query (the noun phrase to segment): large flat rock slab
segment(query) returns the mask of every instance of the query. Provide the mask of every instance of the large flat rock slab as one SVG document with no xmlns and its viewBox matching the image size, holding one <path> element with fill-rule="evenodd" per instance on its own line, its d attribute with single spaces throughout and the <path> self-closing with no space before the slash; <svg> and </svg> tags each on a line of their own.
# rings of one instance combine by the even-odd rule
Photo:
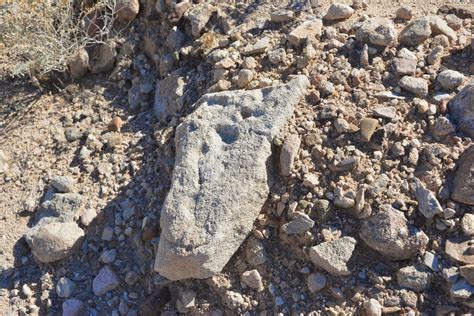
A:
<svg viewBox="0 0 474 316">
<path fill-rule="evenodd" d="M 271 165 L 272 140 L 291 116 L 295 106 L 304 94 L 309 82 L 305 76 L 296 76 L 287 84 L 255 90 L 246 91 L 242 90 L 222 92 L 204 95 L 196 104 L 196 110 L 179 125 L 176 132 L 176 157 L 171 187 L 161 212 L 161 223 L 162 232 L 155 264 L 155 270 L 168 279 L 175 280 L 190 278 L 207 278 L 221 271 L 252 229 L 253 224 L 269 194 L 272 176 L 268 171 Z"/>
</svg>

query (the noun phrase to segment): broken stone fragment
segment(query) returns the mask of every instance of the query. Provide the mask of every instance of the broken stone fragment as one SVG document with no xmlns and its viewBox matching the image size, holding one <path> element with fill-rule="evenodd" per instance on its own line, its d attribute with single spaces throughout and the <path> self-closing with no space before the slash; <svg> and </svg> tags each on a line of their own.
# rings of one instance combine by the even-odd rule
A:
<svg viewBox="0 0 474 316">
<path fill-rule="evenodd" d="M 412 93 L 417 96 L 420 97 L 426 97 L 428 94 L 428 81 L 422 78 L 420 78 L 409 76 L 404 76 L 404 77 L 400 79 L 398 84 L 402 89 Z"/>
<path fill-rule="evenodd" d="M 437 199 L 434 193 L 426 189 L 424 185 L 419 179 L 415 178 L 413 186 L 415 196 L 418 202 L 418 208 L 421 213 L 427 218 L 433 218 L 435 215 L 443 213 L 443 209 L 441 205 Z"/>
<path fill-rule="evenodd" d="M 282 226 L 282 230 L 289 235 L 297 234 L 301 234 L 311 229 L 314 225 L 314 221 L 307 215 L 303 213 L 300 213 L 295 219 L 290 222 L 285 224 Z"/>
<path fill-rule="evenodd" d="M 221 271 L 225 265 L 251 231 L 253 224 L 268 196 L 273 173 L 267 171 L 273 169 L 271 156 L 273 139 L 292 114 L 295 106 L 304 94 L 309 83 L 305 76 L 296 76 L 287 84 L 261 89 L 245 91 L 229 91 L 204 95 L 197 103 L 195 112 L 189 115 L 177 128 L 175 139 L 177 149 L 171 187 L 161 212 L 161 224 L 162 232 L 155 263 L 155 270 L 169 279 L 174 280 L 190 278 L 207 278 Z"/>
<path fill-rule="evenodd" d="M 421 266 L 409 266 L 400 269 L 397 273 L 397 278 L 399 286 L 405 288 L 416 291 L 422 291 L 430 287 L 431 283 L 432 274 L 426 269 Z"/>
<path fill-rule="evenodd" d="M 360 131 L 362 139 L 367 142 L 370 141 L 371 138 L 378 126 L 378 120 L 373 118 L 365 118 L 361 120 L 360 127 Z"/>
<path fill-rule="evenodd" d="M 314 40 L 321 35 L 322 28 L 323 24 L 321 19 L 314 19 L 312 20 L 308 20 L 304 22 L 293 30 L 291 32 L 288 36 L 288 40 L 291 44 L 295 46 L 299 46 L 303 41 L 308 40 Z"/>
<path fill-rule="evenodd" d="M 280 171 L 283 176 L 289 176 L 293 168 L 294 161 L 297 155 L 301 142 L 299 136 L 294 134 L 290 134 L 286 139 L 281 149 L 280 158 Z"/>
<path fill-rule="evenodd" d="M 418 254 L 419 251 L 426 246 L 429 240 L 425 233 L 421 230 L 415 227 L 408 225 L 405 217 L 403 213 L 395 209 L 389 205 L 383 205 L 378 213 L 367 218 L 362 221 L 360 229 L 360 236 L 366 243 L 370 247 L 387 257 L 394 260 L 402 260 L 411 258 Z"/>
<path fill-rule="evenodd" d="M 468 238 L 458 237 L 453 237 L 446 241 L 445 251 L 448 256 L 454 260 L 461 263 L 466 264 L 474 264 L 474 245 L 472 245 L 472 240 Z"/>
<path fill-rule="evenodd" d="M 355 239 L 351 237 L 343 237 L 332 241 L 325 242 L 310 248 L 309 254 L 312 261 L 315 265 L 334 275 L 339 276 L 350 275 L 351 273 L 347 265 L 351 257 L 357 243 Z"/>
<path fill-rule="evenodd" d="M 474 205 L 474 145 L 472 145 L 467 149 L 465 150 L 459 159 L 457 165 L 457 169 L 455 173 L 453 184 L 453 190 L 451 196 L 453 200 L 466 204 L 470 205 Z"/>
<path fill-rule="evenodd" d="M 199 37 L 204 27 L 205 27 L 211 16 L 214 13 L 215 9 L 211 4 L 207 3 L 200 3 L 195 5 L 190 9 L 184 13 L 186 17 L 190 22 L 191 26 L 191 32 L 194 37 Z"/>
</svg>

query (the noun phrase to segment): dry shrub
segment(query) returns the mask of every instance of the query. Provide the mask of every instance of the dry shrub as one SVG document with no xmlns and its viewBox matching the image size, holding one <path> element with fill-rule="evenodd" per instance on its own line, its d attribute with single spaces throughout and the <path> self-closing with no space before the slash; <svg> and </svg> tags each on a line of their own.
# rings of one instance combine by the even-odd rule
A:
<svg viewBox="0 0 474 316">
<path fill-rule="evenodd" d="M 67 70 L 67 58 L 80 48 L 84 48 L 99 43 L 103 43 L 114 36 L 113 27 L 115 19 L 114 10 L 116 0 L 95 0 L 93 4 L 88 0 L 9 0 L 4 4 L 0 5 L 0 44 L 2 59 L 7 73 L 13 76 L 26 76 L 42 78 L 53 73 L 61 73 Z"/>
</svg>

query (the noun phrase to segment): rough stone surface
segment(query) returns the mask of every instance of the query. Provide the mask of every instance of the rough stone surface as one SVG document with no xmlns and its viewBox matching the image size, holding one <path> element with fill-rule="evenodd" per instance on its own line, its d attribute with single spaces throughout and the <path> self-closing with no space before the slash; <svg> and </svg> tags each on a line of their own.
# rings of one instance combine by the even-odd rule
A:
<svg viewBox="0 0 474 316">
<path fill-rule="evenodd" d="M 65 176 L 56 176 L 51 179 L 51 186 L 53 186 L 58 192 L 63 193 L 67 193 L 72 192 L 75 184 L 75 180 L 73 178 Z"/>
<path fill-rule="evenodd" d="M 441 205 L 437 199 L 434 193 L 426 189 L 424 185 L 419 179 L 415 178 L 413 188 L 414 186 L 414 193 L 416 198 L 418 202 L 418 208 L 421 213 L 427 218 L 433 218 L 435 215 L 443 213 L 443 209 Z"/>
<path fill-rule="evenodd" d="M 361 120 L 360 126 L 360 130 L 361 136 L 363 140 L 368 142 L 371 138 L 378 126 L 378 120 L 373 118 L 365 118 Z"/>
<path fill-rule="evenodd" d="M 431 283 L 431 273 L 427 270 L 420 266 L 409 266 L 400 269 L 397 273 L 397 278 L 399 286 L 405 288 L 416 291 L 422 291 L 430 287 Z"/>
<path fill-rule="evenodd" d="M 324 242 L 316 246 L 310 248 L 309 254 L 313 263 L 317 266 L 334 275 L 351 275 L 349 270 L 347 264 L 351 257 L 357 243 L 355 239 L 351 237 L 343 237 L 332 241 Z"/>
<path fill-rule="evenodd" d="M 461 221 L 461 227 L 464 234 L 468 236 L 474 236 L 474 214 L 468 213 L 466 213 L 463 217 Z"/>
<path fill-rule="evenodd" d="M 280 171 L 283 176 L 289 176 L 293 167 L 294 161 L 297 155 L 301 142 L 300 138 L 294 134 L 290 134 L 286 139 L 281 149 L 280 158 Z"/>
<path fill-rule="evenodd" d="M 451 42 L 455 42 L 457 40 L 457 36 L 455 31 L 450 27 L 448 26 L 447 22 L 440 17 L 438 16 L 432 15 L 427 17 L 427 18 L 429 22 L 432 33 L 432 35 L 444 35 L 448 37 Z"/>
<path fill-rule="evenodd" d="M 192 9 L 188 10 L 185 14 L 187 18 L 191 24 L 191 32 L 194 37 L 199 37 L 203 28 L 205 27 L 211 16 L 215 10 L 211 4 L 207 3 L 201 3 L 192 7 Z"/>
<path fill-rule="evenodd" d="M 462 84 L 465 78 L 463 74 L 459 72 L 452 70 L 447 70 L 440 72 L 437 78 L 437 81 L 443 89 L 451 90 L 456 88 Z"/>
<path fill-rule="evenodd" d="M 251 288 L 259 291 L 263 289 L 263 284 L 262 279 L 258 270 L 254 269 L 255 270 L 250 270 L 243 273 L 241 277 L 243 283 L 250 287 Z"/>
<path fill-rule="evenodd" d="M 409 92 L 410 92 L 419 97 L 426 97 L 428 94 L 428 83 L 426 79 L 409 76 L 404 76 L 404 77 L 400 79 L 399 83 L 398 83 L 401 88 Z"/>
<path fill-rule="evenodd" d="M 384 205 L 377 214 L 367 218 L 362 221 L 360 229 L 360 237 L 366 242 L 368 246 L 376 250 L 385 256 L 394 260 L 402 260 L 414 257 L 422 248 L 426 246 L 428 242 L 428 238 L 424 232 L 412 226 L 407 225 L 407 221 L 403 213 L 395 209 L 388 205 Z"/>
<path fill-rule="evenodd" d="M 462 203 L 470 205 L 474 205 L 474 145 L 473 145 L 466 149 L 459 159 L 457 163 L 457 167 L 454 178 L 453 185 L 452 196 L 451 194 L 452 199 Z"/>
<path fill-rule="evenodd" d="M 324 15 L 324 19 L 329 20 L 337 20 L 349 18 L 354 12 L 354 9 L 347 5 L 338 3 L 333 3 L 329 8 L 325 16 Z"/>
<path fill-rule="evenodd" d="M 92 61 L 90 66 L 91 72 L 95 74 L 109 71 L 113 69 L 115 62 L 117 54 L 116 49 L 116 44 L 110 40 L 109 42 L 101 44 L 99 47 L 96 58 Z"/>
<path fill-rule="evenodd" d="M 468 283 L 466 279 L 460 278 L 457 282 L 452 285 L 450 289 L 450 293 L 453 298 L 466 299 L 470 297 L 470 296 L 474 294 L 474 286 Z"/>
<path fill-rule="evenodd" d="M 134 20 L 139 11 L 139 1 L 137 0 L 117 0 L 115 10 L 118 17 L 126 21 L 129 21 Z"/>
<path fill-rule="evenodd" d="M 96 296 L 100 296 L 116 288 L 120 283 L 120 281 L 115 273 L 110 266 L 104 266 L 99 272 L 93 281 L 92 285 L 93 291 Z"/>
<path fill-rule="evenodd" d="M 399 38 L 400 43 L 409 46 L 418 46 L 426 40 L 431 36 L 431 28 L 428 19 L 424 18 L 419 18 L 413 21 L 406 26 L 401 32 Z"/>
<path fill-rule="evenodd" d="M 460 267 L 460 275 L 464 277 L 471 285 L 474 285 L 474 264 L 470 264 L 472 265 L 468 265 Z"/>
<path fill-rule="evenodd" d="M 448 256 L 452 259 L 458 262 L 465 264 L 474 264 L 474 250 L 472 246 L 472 242 L 469 238 L 457 237 L 453 237 L 446 241 L 445 251 Z"/>
<path fill-rule="evenodd" d="M 74 282 L 69 279 L 65 277 L 61 277 L 63 278 L 60 278 L 56 286 L 56 292 L 59 297 L 63 298 L 67 298 L 71 296 L 76 286 Z"/>
<path fill-rule="evenodd" d="M 57 193 L 52 195 L 51 199 L 46 201 L 42 203 L 38 215 L 40 218 L 53 216 L 69 222 L 74 220 L 80 216 L 83 210 L 84 203 L 84 199 L 82 195 L 75 193 Z"/>
<path fill-rule="evenodd" d="M 452 119 L 457 125 L 458 130 L 466 134 L 472 138 L 474 138 L 474 82 L 470 82 L 470 84 L 466 86 L 453 98 L 449 104 L 449 110 Z"/>
<path fill-rule="evenodd" d="M 68 256 L 81 245 L 84 236 L 84 232 L 76 223 L 72 222 L 63 223 L 51 218 L 42 218 L 35 226 L 28 230 L 25 236 L 26 241 L 30 247 L 35 258 L 41 262 L 46 263 L 57 261 L 62 259 Z"/>
<path fill-rule="evenodd" d="M 154 108 L 154 112 L 157 118 L 160 119 L 166 118 L 169 114 L 170 115 L 177 113 L 182 107 L 184 102 L 183 97 L 185 90 L 185 80 L 179 71 L 173 73 L 166 78 L 157 82 L 155 91 Z"/>
<path fill-rule="evenodd" d="M 323 23 L 320 19 L 316 19 L 312 20 L 308 20 L 304 22 L 293 30 L 291 32 L 288 36 L 288 40 L 291 44 L 296 46 L 300 45 L 303 41 L 308 39 L 313 40 L 321 35 Z"/>
<path fill-rule="evenodd" d="M 161 213 L 161 222 L 162 232 L 155 264 L 155 270 L 167 278 L 174 280 L 189 278 L 207 278 L 222 270 L 225 265 L 247 236 L 269 193 L 269 184 L 272 180 L 266 170 L 272 166 L 271 153 L 272 139 L 293 113 L 293 108 L 304 94 L 309 82 L 305 76 L 297 76 L 287 84 L 269 88 L 247 91 L 231 91 L 205 95 L 198 102 L 195 111 L 177 128 L 175 140 L 177 149 L 172 184 Z"/>
<path fill-rule="evenodd" d="M 374 299 L 370 299 L 366 301 L 363 303 L 364 310 L 367 316 L 381 316 L 382 314 L 382 307 L 380 303 L 376 300 Z"/>
<path fill-rule="evenodd" d="M 87 51 L 83 48 L 81 48 L 76 51 L 73 55 L 68 58 L 68 64 L 69 70 L 71 75 L 74 80 L 78 80 L 79 79 L 87 73 L 89 64 L 89 56 Z"/>
<path fill-rule="evenodd" d="M 282 226 L 282 230 L 289 235 L 297 234 L 301 234 L 311 229 L 314 225 L 314 221 L 307 215 L 302 213 L 295 219 L 290 222 L 285 224 Z"/>
</svg>

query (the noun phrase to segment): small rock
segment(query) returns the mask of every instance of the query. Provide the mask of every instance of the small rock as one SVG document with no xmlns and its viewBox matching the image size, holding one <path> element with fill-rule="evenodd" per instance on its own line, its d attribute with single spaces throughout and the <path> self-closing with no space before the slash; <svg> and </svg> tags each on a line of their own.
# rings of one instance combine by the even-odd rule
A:
<svg viewBox="0 0 474 316">
<path fill-rule="evenodd" d="M 56 193 L 52 195 L 51 199 L 47 200 L 41 204 L 38 216 L 42 218 L 45 217 L 57 217 L 62 220 L 67 222 L 76 220 L 82 213 L 84 204 L 84 199 L 82 195 L 74 193 Z"/>
<path fill-rule="evenodd" d="M 254 74 L 252 70 L 246 69 L 241 69 L 238 76 L 238 81 L 237 83 L 240 88 L 242 88 L 246 86 L 250 83 L 253 78 Z"/>
<path fill-rule="evenodd" d="M 254 269 L 255 270 L 250 270 L 243 273 L 241 277 L 242 282 L 248 286 L 249 287 L 258 291 L 264 290 L 263 289 L 263 284 L 262 279 L 258 270 Z"/>
<path fill-rule="evenodd" d="M 381 106 L 383 107 L 378 107 L 373 110 L 374 115 L 383 118 L 391 119 L 395 118 L 396 114 L 396 108 L 392 106 Z"/>
<path fill-rule="evenodd" d="M 114 116 L 108 125 L 108 129 L 109 131 L 113 131 L 120 132 L 121 128 L 123 124 L 123 123 L 122 119 L 118 116 Z"/>
<path fill-rule="evenodd" d="M 360 63 L 361 67 L 366 68 L 370 65 L 369 60 L 368 45 L 366 44 L 365 43 L 361 51 L 360 58 Z"/>
<path fill-rule="evenodd" d="M 277 23 L 283 23 L 292 21 L 294 18 L 294 12 L 290 10 L 289 10 L 281 9 L 283 10 L 278 10 L 274 12 L 271 13 L 270 18 L 271 16 L 271 21 Z"/>
<path fill-rule="evenodd" d="M 81 78 L 87 73 L 89 64 L 89 56 L 87 52 L 84 48 L 81 48 L 74 52 L 74 54 L 67 59 L 68 68 L 71 75 L 74 80 L 77 80 Z"/>
<path fill-rule="evenodd" d="M 428 83 L 425 79 L 409 76 L 405 76 L 400 79 L 398 84 L 401 88 L 414 94 L 419 97 L 426 97 L 428 94 Z"/>
<path fill-rule="evenodd" d="M 443 209 L 441 205 L 437 199 L 434 193 L 426 189 L 423 183 L 419 179 L 415 178 L 413 187 L 415 192 L 414 193 L 418 202 L 418 208 L 423 215 L 427 218 L 433 218 L 435 215 L 443 213 Z"/>
<path fill-rule="evenodd" d="M 474 247 L 471 240 L 469 239 L 458 237 L 452 237 L 446 241 L 445 251 L 448 256 L 452 259 L 458 262 L 465 264 L 474 264 Z"/>
<path fill-rule="evenodd" d="M 120 283 L 120 282 L 117 276 L 110 266 L 104 266 L 99 272 L 93 280 L 92 287 L 95 296 L 101 296 L 110 291 L 116 288 Z"/>
<path fill-rule="evenodd" d="M 361 136 L 364 141 L 369 142 L 371 138 L 378 126 L 378 120 L 373 118 L 365 118 L 361 120 L 360 126 L 360 130 Z"/>
<path fill-rule="evenodd" d="M 56 176 L 51 179 L 51 186 L 53 186 L 58 192 L 63 193 L 68 193 L 73 191 L 75 183 L 75 181 L 73 178 L 65 176 Z"/>
<path fill-rule="evenodd" d="M 351 237 L 343 237 L 332 241 L 324 242 L 309 249 L 309 254 L 313 263 L 317 266 L 334 275 L 340 276 L 349 275 L 351 274 L 347 266 L 347 264 L 351 257 L 357 243 L 355 239 Z"/>
<path fill-rule="evenodd" d="M 401 32 L 399 38 L 400 43 L 409 46 L 417 46 L 421 44 L 431 36 L 431 29 L 430 24 L 426 17 L 416 19 L 407 25 Z"/>
<path fill-rule="evenodd" d="M 119 18 L 126 21 L 130 21 L 134 20 L 139 11 L 139 1 L 137 0 L 117 0 L 115 8 L 116 13 Z"/>
<path fill-rule="evenodd" d="M 89 226 L 92 221 L 97 217 L 97 212 L 93 209 L 87 209 L 82 213 L 81 218 L 81 223 L 85 226 Z"/>
<path fill-rule="evenodd" d="M 326 277 L 321 273 L 313 273 L 308 276 L 307 281 L 307 286 L 311 293 L 315 293 L 325 288 L 327 281 Z"/>
<path fill-rule="evenodd" d="M 185 290 L 180 293 L 176 304 L 177 308 L 180 313 L 186 313 L 190 310 L 189 309 L 194 307 L 195 306 L 196 292 L 189 290 Z"/>
<path fill-rule="evenodd" d="M 423 257 L 423 264 L 427 267 L 431 269 L 433 271 L 438 272 L 439 270 L 439 261 L 438 256 L 432 253 L 432 252 L 426 251 Z"/>
<path fill-rule="evenodd" d="M 71 296 L 76 286 L 74 282 L 69 279 L 65 277 L 61 277 L 58 282 L 56 286 L 56 292 L 59 297 L 63 298 L 67 298 Z"/>
<path fill-rule="evenodd" d="M 410 54 L 407 54 L 403 57 L 397 57 L 393 58 L 391 66 L 392 67 L 395 74 L 395 75 L 399 77 L 407 75 L 411 76 L 415 75 L 416 71 L 417 63 L 416 55 L 415 57 L 410 51 Z M 406 48 L 401 49 L 406 51 Z"/>
<path fill-rule="evenodd" d="M 113 238 L 114 233 L 114 229 L 111 227 L 104 227 L 103 231 L 102 232 L 101 239 L 107 241 L 111 241 Z"/>
<path fill-rule="evenodd" d="M 77 299 L 73 298 L 71 299 L 65 300 L 62 305 L 62 316 L 85 316 L 88 314 L 85 306 L 83 302 Z"/>
<path fill-rule="evenodd" d="M 396 18 L 399 19 L 405 20 L 409 20 L 413 17 L 413 13 L 411 8 L 407 6 L 401 6 L 396 12 Z"/>
<path fill-rule="evenodd" d="M 474 170 L 474 145 L 472 145 L 466 149 L 460 157 L 457 163 L 457 168 L 454 177 L 453 186 L 453 190 L 451 196 L 452 199 L 461 203 L 470 205 L 474 205 L 474 178 L 472 175 L 472 170 Z M 474 103 L 474 98 L 472 100 Z M 474 129 L 472 132 L 474 133 Z"/>
<path fill-rule="evenodd" d="M 281 149 L 280 158 L 280 171 L 283 176 L 289 176 L 293 168 L 294 161 L 297 155 L 301 142 L 299 136 L 294 134 L 290 134 L 286 139 Z"/>
<path fill-rule="evenodd" d="M 270 46 L 270 38 L 268 37 L 263 37 L 254 44 L 248 44 L 244 49 L 242 53 L 244 55 L 251 55 L 264 53 Z"/>
<path fill-rule="evenodd" d="M 440 64 L 443 57 L 445 48 L 443 46 L 439 45 L 435 47 L 434 47 L 430 53 L 427 57 L 427 61 L 429 65 L 435 65 Z"/>
<path fill-rule="evenodd" d="M 468 236 L 474 236 L 474 214 L 468 213 L 466 213 L 463 217 L 461 221 L 461 227 L 464 234 Z"/>
<path fill-rule="evenodd" d="M 139 279 L 139 275 L 134 271 L 128 271 L 125 276 L 125 282 L 130 285 L 131 285 L 135 284 L 138 280 Z"/>
<path fill-rule="evenodd" d="M 442 275 L 445 280 L 450 283 L 456 283 L 459 278 L 460 273 L 458 268 L 453 266 L 453 267 L 448 268 L 444 268 L 442 271 Z"/>
<path fill-rule="evenodd" d="M 409 266 L 400 269 L 397 273 L 397 278 L 399 286 L 405 288 L 416 291 L 421 291 L 425 290 L 430 287 L 431 283 L 431 273 L 427 271 L 421 267 L 417 266 Z"/>
<path fill-rule="evenodd" d="M 464 75 L 456 71 L 452 70 L 447 70 L 440 72 L 437 78 L 437 81 L 441 86 L 442 87 L 447 90 L 452 90 L 456 88 L 462 84 L 465 78 Z"/>
<path fill-rule="evenodd" d="M 114 262 L 117 255 L 117 250 L 115 249 L 111 249 L 109 250 L 103 251 L 99 258 L 100 260 L 101 261 L 106 264 L 110 264 L 110 263 Z"/>
<path fill-rule="evenodd" d="M 385 256 L 394 260 L 402 260 L 414 257 L 422 248 L 426 246 L 429 240 L 424 232 L 412 226 L 407 225 L 407 221 L 403 213 L 395 209 L 389 205 L 382 205 L 378 213 L 362 220 L 360 230 L 360 237 L 366 242 L 368 246 L 376 250 Z"/>
<path fill-rule="evenodd" d="M 304 186 L 311 189 L 315 188 L 319 183 L 319 179 L 317 175 L 312 173 L 308 173 L 310 174 L 306 174 L 304 178 L 303 185 Z"/>
<path fill-rule="evenodd" d="M 225 293 L 224 298 L 225 305 L 230 309 L 233 310 L 238 308 L 244 304 L 244 299 L 240 293 L 232 291 L 227 290 Z"/>
<path fill-rule="evenodd" d="M 299 46 L 302 42 L 306 40 L 313 41 L 321 35 L 323 23 L 320 19 L 315 19 L 313 20 L 308 20 L 304 22 L 292 31 L 288 36 L 288 40 L 291 44 L 295 46 Z"/>
<path fill-rule="evenodd" d="M 460 269 L 460 275 L 464 277 L 471 285 L 474 285 L 474 264 L 470 264 L 472 265 L 461 266 Z"/>
<path fill-rule="evenodd" d="M 454 133 L 456 128 L 453 124 L 447 117 L 441 116 L 436 119 L 433 130 L 433 134 L 439 137 L 447 136 L 448 135 Z"/>
<path fill-rule="evenodd" d="M 307 215 L 303 213 L 300 213 L 298 217 L 290 222 L 283 225 L 282 229 L 286 234 L 290 235 L 297 234 L 301 234 L 311 229 L 314 225 L 314 221 Z"/>
<path fill-rule="evenodd" d="M 474 286 L 468 283 L 465 279 L 461 278 L 460 278 L 457 282 L 452 285 L 450 289 L 450 293 L 453 298 L 466 299 L 470 297 L 470 296 L 474 294 Z"/>
<path fill-rule="evenodd" d="M 32 297 L 34 294 L 33 290 L 26 284 L 23 284 L 22 287 L 22 291 L 23 295 L 27 297 L 28 298 Z"/>
<path fill-rule="evenodd" d="M 456 42 L 457 40 L 457 36 L 455 31 L 449 27 L 447 23 L 441 17 L 434 15 L 432 15 L 427 17 L 433 35 L 442 35 L 440 34 L 447 36 L 451 42 Z"/>
<path fill-rule="evenodd" d="M 278 49 L 270 51 L 268 55 L 269 60 L 272 64 L 277 65 L 281 63 L 285 60 L 286 56 L 286 50 L 283 48 L 278 48 Z"/>
<path fill-rule="evenodd" d="M 364 310 L 367 316 L 381 316 L 382 314 L 382 307 L 380 303 L 377 300 L 373 299 L 369 299 L 363 303 Z"/>
<path fill-rule="evenodd" d="M 117 56 L 116 45 L 113 41 L 110 41 L 105 43 L 100 44 L 97 54 L 97 58 L 94 59 L 90 68 L 92 73 L 97 74 L 95 73 L 100 73 L 109 71 L 113 69 L 115 64 L 116 56 Z"/>
<path fill-rule="evenodd" d="M 396 41 L 397 35 L 395 28 L 395 27 L 390 21 L 389 23 L 377 26 L 374 30 L 370 32 L 369 36 L 369 40 L 371 44 L 385 47 L 390 45 Z"/>
<path fill-rule="evenodd" d="M 113 166 L 111 163 L 105 162 L 100 162 L 97 166 L 97 172 L 101 175 L 107 176 L 111 174 L 112 174 L 112 170 Z"/>
<path fill-rule="evenodd" d="M 339 20 L 348 18 L 354 13 L 354 9 L 347 5 L 338 3 L 333 3 L 329 8 L 325 16 L 324 17 L 325 20 L 331 20 L 329 21 L 335 20 Z"/>
<path fill-rule="evenodd" d="M 196 38 L 200 36 L 203 29 L 205 27 L 211 16 L 214 13 L 215 9 L 211 4 L 207 3 L 200 3 L 195 5 L 189 10 L 185 14 L 186 18 L 190 21 L 191 27 L 191 31 L 192 35 Z"/>
<path fill-rule="evenodd" d="M 30 247 L 35 258 L 41 262 L 46 263 L 52 262 L 64 259 L 81 246 L 84 235 L 84 231 L 74 222 L 63 223 L 51 218 L 43 218 L 33 227 L 29 229 L 25 236 L 26 241 Z"/>
</svg>

